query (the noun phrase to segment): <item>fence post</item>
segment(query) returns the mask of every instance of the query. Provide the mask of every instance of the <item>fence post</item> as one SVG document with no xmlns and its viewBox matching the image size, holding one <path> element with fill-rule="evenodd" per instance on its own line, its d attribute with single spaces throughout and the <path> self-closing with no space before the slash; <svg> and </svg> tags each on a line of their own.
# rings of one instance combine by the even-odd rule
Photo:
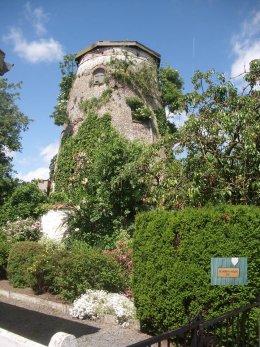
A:
<svg viewBox="0 0 260 347">
<path fill-rule="evenodd" d="M 192 321 L 191 324 L 196 324 L 193 329 L 192 327 L 191 334 L 191 347 L 200 347 L 201 338 L 201 334 L 200 323 L 204 322 L 203 321 L 203 319 L 201 315 L 199 314 L 198 313 Z"/>
</svg>

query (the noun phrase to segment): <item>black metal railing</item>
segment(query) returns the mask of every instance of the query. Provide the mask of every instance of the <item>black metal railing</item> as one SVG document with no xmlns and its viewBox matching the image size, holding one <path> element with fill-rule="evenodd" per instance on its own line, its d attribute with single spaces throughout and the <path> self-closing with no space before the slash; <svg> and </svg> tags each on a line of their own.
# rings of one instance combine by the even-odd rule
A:
<svg viewBox="0 0 260 347">
<path fill-rule="evenodd" d="M 217 318 L 206 321 L 203 321 L 201 317 L 197 316 L 190 324 L 174 330 L 147 339 L 127 346 L 125 347 L 257 347 L 259 343 L 259 320 L 257 323 L 257 318 L 252 318 L 252 312 L 254 308 L 259 307 L 259 299 L 257 302 L 247 305 L 233 311 L 227 313 Z"/>
</svg>

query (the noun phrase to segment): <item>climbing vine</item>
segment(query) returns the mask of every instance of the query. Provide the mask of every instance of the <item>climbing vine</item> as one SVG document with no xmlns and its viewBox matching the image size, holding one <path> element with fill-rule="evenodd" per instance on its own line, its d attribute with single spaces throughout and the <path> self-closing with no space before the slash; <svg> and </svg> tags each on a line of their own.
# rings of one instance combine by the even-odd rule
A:
<svg viewBox="0 0 260 347">
<path fill-rule="evenodd" d="M 140 121 L 148 120 L 152 118 L 152 113 L 150 109 L 146 107 L 145 106 L 144 104 L 139 98 L 135 97 L 127 97 L 126 100 L 127 105 L 131 108 L 133 119 Z"/>
<path fill-rule="evenodd" d="M 108 71 L 107 82 L 113 79 L 120 84 L 127 85 L 134 90 L 135 93 L 145 102 L 151 95 L 155 98 L 159 98 L 158 85 L 158 80 L 157 67 L 154 61 L 152 60 L 148 62 L 147 61 L 142 64 L 138 63 L 138 64 L 131 58 L 129 57 L 127 52 L 124 52 L 124 59 L 119 59 L 113 56 L 112 55 L 110 63 L 108 63 Z"/>
<path fill-rule="evenodd" d="M 141 154 L 143 145 L 130 142 L 118 134 L 116 130 L 111 126 L 111 119 L 108 113 L 99 118 L 95 113 L 90 112 L 79 129 L 78 133 L 74 137 L 69 136 L 64 138 L 58 160 L 56 175 L 55 186 L 56 191 L 66 193 L 75 206 L 76 211 L 73 223 L 73 233 L 79 238 L 83 239 L 89 243 L 96 244 L 105 240 L 105 236 L 111 235 L 113 231 L 121 228 L 125 228 L 131 223 L 136 212 L 142 209 L 143 202 L 142 200 L 145 193 L 145 185 L 135 177 L 128 176 L 118 180 L 119 175 L 129 163 L 136 161 Z"/>
<path fill-rule="evenodd" d="M 113 88 L 107 88 L 106 90 L 102 92 L 101 96 L 98 98 L 95 97 L 82 101 L 81 106 L 80 104 L 81 109 L 87 113 L 91 112 L 96 111 L 106 104 L 110 99 L 113 90 L 111 89 Z"/>
<path fill-rule="evenodd" d="M 160 75 L 154 62 L 145 62 L 140 66 L 126 54 L 124 59 L 118 59 L 113 56 L 107 66 L 105 83 L 107 87 L 99 97 L 95 97 L 80 101 L 80 107 L 86 116 L 77 133 L 72 136 L 67 135 L 63 137 L 62 144 L 57 161 L 55 176 L 55 191 L 59 194 L 64 194 L 75 207 L 75 212 L 71 224 L 71 233 L 74 238 L 80 239 L 94 245 L 107 244 L 114 232 L 130 227 L 136 212 L 160 205 L 164 199 L 164 193 L 160 189 L 165 170 L 161 170 L 160 157 L 161 149 L 157 149 L 154 145 L 146 146 L 145 152 L 143 144 L 129 141 L 118 133 L 111 125 L 111 119 L 110 114 L 98 115 L 98 111 L 109 102 L 115 86 L 126 85 L 134 92 L 135 96 L 126 98 L 126 103 L 130 108 L 134 119 L 140 121 L 148 120 L 156 117 L 159 129 L 162 136 L 170 133 L 170 126 L 167 120 L 164 108 L 155 109 L 160 105 L 166 106 L 160 93 L 159 86 L 167 84 L 167 77 L 161 85 L 158 79 Z M 71 79 L 63 95 L 67 101 L 74 77 L 70 74 Z"/>
<path fill-rule="evenodd" d="M 60 89 L 60 93 L 57 98 L 57 104 L 54 109 L 54 111 L 51 116 L 53 118 L 56 125 L 62 125 L 68 123 L 67 104 L 68 104 L 69 94 L 76 75 L 76 65 L 74 60 L 75 56 L 73 55 L 65 55 L 63 62 L 60 63 L 60 68 L 62 76 L 62 80 L 59 84 Z"/>
</svg>

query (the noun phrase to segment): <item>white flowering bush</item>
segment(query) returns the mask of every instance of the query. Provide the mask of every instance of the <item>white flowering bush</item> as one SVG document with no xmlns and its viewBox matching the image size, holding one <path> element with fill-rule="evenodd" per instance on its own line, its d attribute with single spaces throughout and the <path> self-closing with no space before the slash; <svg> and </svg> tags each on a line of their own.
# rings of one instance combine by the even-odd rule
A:
<svg viewBox="0 0 260 347">
<path fill-rule="evenodd" d="M 31 218 L 22 219 L 18 217 L 15 221 L 8 221 L 5 225 L 1 227 L 0 231 L 7 237 L 7 240 L 12 241 L 35 241 L 39 240 L 41 234 L 40 233 L 40 222 Z"/>
<path fill-rule="evenodd" d="M 94 320 L 105 314 L 114 315 L 118 324 L 125 326 L 129 325 L 129 320 L 136 318 L 136 310 L 133 302 L 128 298 L 125 295 L 113 293 L 109 293 L 103 290 L 87 290 L 85 294 L 82 295 L 77 299 L 73 302 L 73 307 L 70 311 L 71 316 L 77 318 L 82 319 L 86 318 Z"/>
</svg>

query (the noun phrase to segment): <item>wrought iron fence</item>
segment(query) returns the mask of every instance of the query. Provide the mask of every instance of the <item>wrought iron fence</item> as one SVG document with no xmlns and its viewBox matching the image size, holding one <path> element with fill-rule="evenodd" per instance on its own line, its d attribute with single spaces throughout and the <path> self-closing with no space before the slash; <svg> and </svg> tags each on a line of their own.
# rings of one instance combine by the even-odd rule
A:
<svg viewBox="0 0 260 347">
<path fill-rule="evenodd" d="M 259 346 L 259 316 L 258 319 L 258 323 L 256 317 L 252 318 L 252 315 L 254 308 L 259 307 L 259 298 L 256 302 L 227 313 L 215 319 L 205 321 L 199 316 L 188 325 L 182 327 L 147 339 L 127 346 L 125 347 L 255 347 Z"/>
</svg>

